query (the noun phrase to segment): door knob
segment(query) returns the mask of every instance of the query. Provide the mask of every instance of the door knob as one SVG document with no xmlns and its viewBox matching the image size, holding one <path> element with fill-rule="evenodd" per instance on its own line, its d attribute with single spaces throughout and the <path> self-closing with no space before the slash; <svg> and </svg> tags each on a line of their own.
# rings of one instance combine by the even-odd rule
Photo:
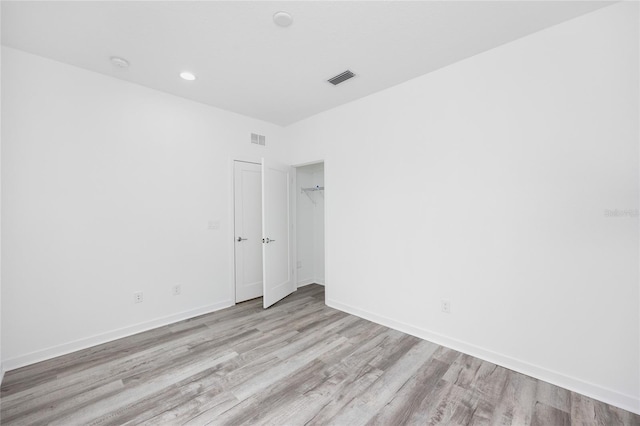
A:
<svg viewBox="0 0 640 426">
<path fill-rule="evenodd" d="M 240 242 L 248 239 L 245 238 L 239 237 L 238 237 L 237 236 L 237 241 Z"/>
</svg>

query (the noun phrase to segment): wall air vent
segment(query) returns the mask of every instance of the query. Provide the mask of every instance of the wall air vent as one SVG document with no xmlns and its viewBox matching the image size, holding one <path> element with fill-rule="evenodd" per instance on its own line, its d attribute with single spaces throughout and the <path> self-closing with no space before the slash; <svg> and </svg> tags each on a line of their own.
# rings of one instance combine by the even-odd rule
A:
<svg viewBox="0 0 640 426">
<path fill-rule="evenodd" d="M 354 77 L 355 77 L 355 75 L 352 71 L 348 70 L 345 71 L 333 77 L 328 80 L 327 81 L 334 85 L 337 85 L 345 81 Z"/>
<path fill-rule="evenodd" d="M 266 139 L 264 135 L 254 134 L 256 133 L 251 133 L 251 143 L 260 145 L 265 146 L 265 141 Z"/>
</svg>

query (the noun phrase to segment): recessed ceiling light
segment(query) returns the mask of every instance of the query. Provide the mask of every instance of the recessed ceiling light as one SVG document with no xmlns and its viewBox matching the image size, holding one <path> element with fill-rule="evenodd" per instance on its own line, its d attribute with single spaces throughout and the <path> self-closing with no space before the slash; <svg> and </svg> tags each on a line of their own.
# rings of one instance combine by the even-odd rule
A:
<svg viewBox="0 0 640 426">
<path fill-rule="evenodd" d="M 291 15 L 289 13 L 282 11 L 277 11 L 273 16 L 273 20 L 276 25 L 283 27 L 287 27 L 292 24 L 293 19 Z"/>
<path fill-rule="evenodd" d="M 192 81 L 196 79 L 196 77 L 193 73 L 185 71 L 186 72 L 181 72 L 180 75 L 181 78 L 188 81 Z"/>
<path fill-rule="evenodd" d="M 130 63 L 126 60 L 120 57 L 119 57 L 114 56 L 110 58 L 111 63 L 115 66 L 119 68 L 128 68 Z"/>
</svg>

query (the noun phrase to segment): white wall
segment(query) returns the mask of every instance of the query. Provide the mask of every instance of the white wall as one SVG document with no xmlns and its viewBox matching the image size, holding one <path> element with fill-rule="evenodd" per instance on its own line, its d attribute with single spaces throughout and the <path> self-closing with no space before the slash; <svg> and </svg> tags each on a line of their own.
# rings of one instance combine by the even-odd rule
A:
<svg viewBox="0 0 640 426">
<path fill-rule="evenodd" d="M 286 129 L 292 145 L 292 164 L 325 158 L 328 291 L 329 304 L 640 413 L 638 217 L 605 217 L 605 209 L 638 209 L 638 4 L 625 3 L 611 6 L 476 56 L 379 93 L 307 119 Z M 451 315 L 441 312 L 441 299 L 451 300 Z"/>
<path fill-rule="evenodd" d="M 2 209 L 3 357 L 7 369 L 154 326 L 233 304 L 232 272 L 231 158 L 283 157 L 282 128 L 12 49 L 3 48 L 2 91 Z M 250 131 L 267 135 L 267 149 L 249 143 Z M 133 292 L 144 291 L 144 303 L 133 304 Z M 171 287 L 180 282 L 183 294 L 172 297 Z M 220 230 L 207 230 L 209 220 L 220 221 Z"/>
<path fill-rule="evenodd" d="M 302 192 L 301 188 L 310 188 L 318 186 L 324 186 L 324 180 L 323 163 L 310 165 L 296 168 L 296 200 L 297 204 L 296 213 L 296 248 L 298 268 L 297 285 L 301 286 L 313 283 L 324 284 L 324 193 L 316 192 L 308 192 L 308 195 Z"/>
</svg>

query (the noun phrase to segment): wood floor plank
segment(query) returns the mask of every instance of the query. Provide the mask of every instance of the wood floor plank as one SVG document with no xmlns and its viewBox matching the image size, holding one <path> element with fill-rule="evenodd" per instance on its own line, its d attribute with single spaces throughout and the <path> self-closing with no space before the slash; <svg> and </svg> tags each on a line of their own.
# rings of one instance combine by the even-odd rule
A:
<svg viewBox="0 0 640 426">
<path fill-rule="evenodd" d="M 310 412 L 304 413 L 304 422 L 298 424 L 313 425 L 322 425 L 326 424 L 344 410 L 345 406 L 370 389 L 373 383 L 379 379 L 383 372 L 369 364 L 365 364 L 359 369 L 348 373 L 340 372 L 336 372 L 324 382 L 322 386 L 313 390 L 305 395 L 305 400 L 308 405 L 307 410 Z"/>
<path fill-rule="evenodd" d="M 43 419 L 51 419 L 75 412 L 81 407 L 88 405 L 98 400 L 112 396 L 121 391 L 124 387 L 122 380 L 116 380 L 94 388 L 70 397 L 59 399 L 52 403 L 25 410 L 19 412 L 19 415 L 13 415 L 9 412 L 5 413 L 2 418 L 4 422 L 11 422 L 16 419 L 15 424 L 32 425 L 43 422 Z"/>
<path fill-rule="evenodd" d="M 192 419 L 197 418 L 202 413 L 206 411 L 212 414 L 215 408 L 215 418 L 218 418 L 219 414 L 226 411 L 240 403 L 231 393 L 227 392 L 220 393 L 215 389 L 211 389 L 206 392 L 198 394 L 190 398 L 185 398 L 186 395 L 182 394 L 182 400 L 178 405 L 167 407 L 166 403 L 160 406 L 165 409 L 154 416 L 148 417 L 143 420 L 140 418 L 133 418 L 126 423 L 132 425 L 167 425 L 184 424 Z M 204 417 L 199 417 L 199 424 L 206 424 Z"/>
<path fill-rule="evenodd" d="M 478 404 L 480 403 L 481 399 L 479 394 L 473 391 L 443 380 L 438 383 L 435 389 L 440 389 L 440 392 L 434 392 L 433 404 L 425 411 L 431 413 L 426 423 L 431 426 L 438 425 L 466 425 L 471 423 Z"/>
<path fill-rule="evenodd" d="M 430 359 L 421 366 L 399 390 L 395 394 L 390 402 L 371 419 L 367 424 L 372 425 L 408 424 L 410 419 L 414 412 L 418 411 L 422 401 L 429 397 L 435 386 L 445 373 L 449 369 L 450 365 L 437 360 Z"/>
<path fill-rule="evenodd" d="M 222 347 L 228 336 L 220 336 L 213 334 L 205 328 L 200 330 L 188 337 L 183 336 L 167 344 L 161 343 L 157 346 L 110 362 L 103 365 L 94 366 L 73 375 L 62 375 L 51 381 L 27 391 L 10 395 L 2 400 L 5 410 L 9 411 L 16 405 L 23 409 L 36 409 L 36 405 L 53 404 L 57 399 L 70 397 L 86 391 L 89 379 L 95 386 L 118 378 L 128 383 L 133 380 L 142 380 L 146 377 L 152 377 L 159 371 L 166 369 L 166 364 L 180 365 L 182 359 L 188 363 L 191 356 L 190 351 L 194 347 L 205 341 L 211 341 Z M 28 403 L 20 402 L 20 398 L 29 395 Z"/>
<path fill-rule="evenodd" d="M 155 329 L 140 333 L 126 338 L 99 345 L 67 355 L 62 356 L 14 370 L 3 379 L 2 386 L 2 397 L 7 396 L 18 391 L 24 387 L 31 387 L 34 381 L 40 381 L 42 377 L 47 381 L 50 377 L 60 375 L 69 370 L 79 370 L 88 368 L 94 365 L 101 364 L 104 360 L 122 353 L 130 353 L 147 349 L 149 343 L 154 343 L 161 339 L 166 339 L 170 335 L 170 340 L 175 338 L 166 327 L 160 327 Z"/>
<path fill-rule="evenodd" d="M 408 351 L 387 368 L 384 372 L 371 386 L 366 393 L 355 398 L 346 406 L 344 410 L 331 420 L 330 423 L 337 424 L 364 425 L 383 407 L 392 400 L 395 393 L 403 386 L 422 364 L 430 358 L 437 348 L 435 344 L 425 341 L 420 341 L 408 347 Z"/>
<path fill-rule="evenodd" d="M 309 284 L 265 311 L 261 299 L 254 299 L 235 306 L 8 372 L 0 389 L 0 424 L 5 425 L 205 425 L 210 424 L 293 425 L 360 424 L 381 425 L 605 425 L 640 426 L 640 416 L 478 359 L 327 307 L 322 286 Z"/>
<path fill-rule="evenodd" d="M 26 409 L 32 409 L 35 404 L 47 404 L 64 395 L 65 397 L 72 396 L 84 391 L 89 383 L 98 384 L 115 379 L 121 379 L 127 377 L 133 371 L 140 371 L 153 366 L 159 356 L 174 356 L 178 353 L 187 353 L 188 349 L 181 345 L 173 350 L 164 351 L 161 347 L 151 349 L 115 360 L 102 366 L 98 365 L 85 370 L 75 375 L 59 378 L 55 378 L 31 388 L 22 389 L 21 391 L 2 398 L 2 410 L 9 410 L 15 407 Z"/>
<path fill-rule="evenodd" d="M 536 398 L 537 401 L 567 413 L 571 413 L 571 392 L 567 390 L 543 381 L 537 381 Z"/>
<path fill-rule="evenodd" d="M 316 358 L 336 346 L 343 344 L 347 339 L 343 337 L 336 337 L 326 338 L 296 355 L 285 359 L 276 366 L 262 373 L 255 376 L 232 389 L 233 394 L 241 401 L 249 397 L 253 394 L 261 391 L 273 384 L 273 383 L 286 377 L 293 371 L 303 368 L 310 363 Z"/>
<path fill-rule="evenodd" d="M 267 424 L 276 423 L 275 419 L 290 403 L 294 399 L 310 388 L 315 387 L 324 380 L 318 373 L 324 368 L 324 364 L 317 360 L 312 362 L 303 369 L 297 370 L 287 376 L 285 380 L 275 382 L 270 386 L 246 399 L 236 406 L 226 412 L 216 419 L 217 424 L 240 425 Z M 269 410 L 263 410 L 262 407 L 269 407 Z"/>
<path fill-rule="evenodd" d="M 492 415 L 492 424 L 497 426 L 512 425 L 530 425 L 533 415 L 533 410 L 535 403 L 537 381 L 534 379 L 516 372 L 508 371 L 508 375 L 507 382 L 502 394 L 498 399 L 496 406 Z"/>
<path fill-rule="evenodd" d="M 481 393 L 483 399 L 490 401 L 495 401 L 503 392 L 507 382 L 508 376 L 508 370 L 504 368 L 488 362 L 483 361 L 471 383 L 465 388 L 473 391 Z"/>
<path fill-rule="evenodd" d="M 142 383 L 125 388 L 122 392 L 100 400 L 90 405 L 85 406 L 67 416 L 56 419 L 49 424 L 58 425 L 100 423 L 102 417 L 108 417 L 115 407 L 121 410 L 135 404 L 141 399 L 145 398 L 161 389 L 174 385 L 175 383 L 225 361 L 233 357 L 237 356 L 237 353 L 230 351 L 215 357 L 202 359 L 178 370 L 169 371 Z"/>
<path fill-rule="evenodd" d="M 619 409 L 608 405 L 583 395 L 571 392 L 571 420 L 577 424 L 586 424 L 599 426 L 633 425 L 640 424 L 640 416 Z"/>
<path fill-rule="evenodd" d="M 563 426 L 570 426 L 571 423 L 570 418 L 570 414 L 566 412 L 547 405 L 538 401 L 534 408 L 533 418 L 531 424 L 533 426 L 544 426 L 548 425 Z"/>
</svg>

